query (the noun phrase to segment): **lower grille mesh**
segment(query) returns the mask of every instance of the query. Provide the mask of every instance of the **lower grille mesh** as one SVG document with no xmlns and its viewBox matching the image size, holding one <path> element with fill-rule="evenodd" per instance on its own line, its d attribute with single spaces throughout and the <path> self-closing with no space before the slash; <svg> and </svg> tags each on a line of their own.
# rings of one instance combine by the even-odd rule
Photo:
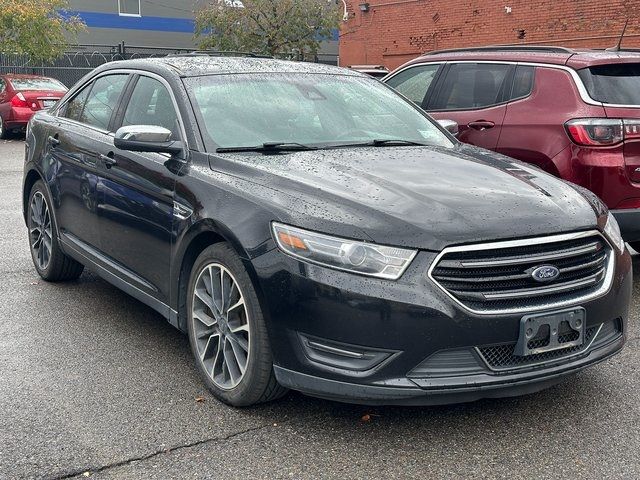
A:
<svg viewBox="0 0 640 480">
<path fill-rule="evenodd" d="M 621 335 L 621 324 L 619 319 L 615 319 L 617 320 L 606 322 L 600 330 L 600 325 L 587 328 L 585 335 L 585 339 L 583 345 L 527 356 L 520 356 L 514 355 L 515 343 L 504 344 L 495 346 L 481 347 L 477 349 L 480 354 L 489 367 L 493 370 L 510 370 L 534 365 L 559 360 L 586 352 L 593 340 L 593 347 L 603 344 L 615 339 Z M 594 340 L 597 332 L 598 337 Z"/>
</svg>

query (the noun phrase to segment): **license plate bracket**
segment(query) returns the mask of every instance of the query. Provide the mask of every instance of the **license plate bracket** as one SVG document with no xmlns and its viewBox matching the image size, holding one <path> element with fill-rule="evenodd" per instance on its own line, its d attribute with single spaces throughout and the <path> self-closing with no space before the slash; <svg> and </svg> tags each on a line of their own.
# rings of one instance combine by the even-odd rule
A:
<svg viewBox="0 0 640 480">
<path fill-rule="evenodd" d="M 580 346 L 584 343 L 586 327 L 586 312 L 582 307 L 572 309 L 541 314 L 529 315 L 523 317 L 520 322 L 520 329 L 518 341 L 514 350 L 514 356 L 528 356 L 573 347 Z"/>
</svg>

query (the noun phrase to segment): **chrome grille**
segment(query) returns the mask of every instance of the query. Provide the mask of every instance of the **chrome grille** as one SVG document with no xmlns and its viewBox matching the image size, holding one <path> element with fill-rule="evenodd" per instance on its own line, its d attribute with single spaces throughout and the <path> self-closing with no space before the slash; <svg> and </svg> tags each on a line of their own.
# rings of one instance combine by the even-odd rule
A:
<svg viewBox="0 0 640 480">
<path fill-rule="evenodd" d="M 436 260 L 430 271 L 430 276 L 443 290 L 464 307 L 477 313 L 504 313 L 533 311 L 572 304 L 594 298 L 606 292 L 610 286 L 613 270 L 613 258 L 610 246 L 599 233 L 594 231 L 540 238 L 449 248 L 444 250 Z M 544 265 L 552 265 L 560 271 L 559 275 L 551 281 L 539 282 L 532 277 L 532 270 Z"/>
</svg>

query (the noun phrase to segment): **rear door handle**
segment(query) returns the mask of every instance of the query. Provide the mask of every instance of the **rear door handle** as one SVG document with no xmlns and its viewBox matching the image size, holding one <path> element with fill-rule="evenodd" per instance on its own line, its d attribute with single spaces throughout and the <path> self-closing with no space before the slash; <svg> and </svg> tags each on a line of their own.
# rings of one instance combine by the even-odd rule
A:
<svg viewBox="0 0 640 480">
<path fill-rule="evenodd" d="M 475 121 L 468 123 L 467 127 L 477 130 L 481 131 L 487 129 L 493 128 L 496 124 L 494 122 L 482 120 L 477 120 L 479 121 Z"/>
<path fill-rule="evenodd" d="M 53 147 L 59 146 L 61 142 L 60 141 L 58 138 L 58 134 L 54 135 L 56 136 L 48 136 L 47 142 Z"/>
<path fill-rule="evenodd" d="M 104 164 L 107 169 L 109 169 L 117 165 L 117 162 L 114 157 L 114 152 L 110 152 L 106 155 L 101 154 L 100 153 L 99 158 Z"/>
</svg>

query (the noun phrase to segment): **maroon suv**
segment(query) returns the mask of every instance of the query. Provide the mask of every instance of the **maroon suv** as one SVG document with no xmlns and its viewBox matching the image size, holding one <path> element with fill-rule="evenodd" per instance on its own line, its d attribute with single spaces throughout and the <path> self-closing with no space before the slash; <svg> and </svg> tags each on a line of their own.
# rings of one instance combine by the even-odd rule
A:
<svg viewBox="0 0 640 480">
<path fill-rule="evenodd" d="M 538 165 L 542 169 L 587 188 L 598 195 L 615 214 L 625 238 L 636 250 L 640 250 L 640 52 L 624 51 L 573 50 L 560 47 L 491 47 L 433 52 L 408 62 L 383 80 L 429 112 L 436 119 L 450 119 L 458 123 L 460 140 Z"/>
</svg>

